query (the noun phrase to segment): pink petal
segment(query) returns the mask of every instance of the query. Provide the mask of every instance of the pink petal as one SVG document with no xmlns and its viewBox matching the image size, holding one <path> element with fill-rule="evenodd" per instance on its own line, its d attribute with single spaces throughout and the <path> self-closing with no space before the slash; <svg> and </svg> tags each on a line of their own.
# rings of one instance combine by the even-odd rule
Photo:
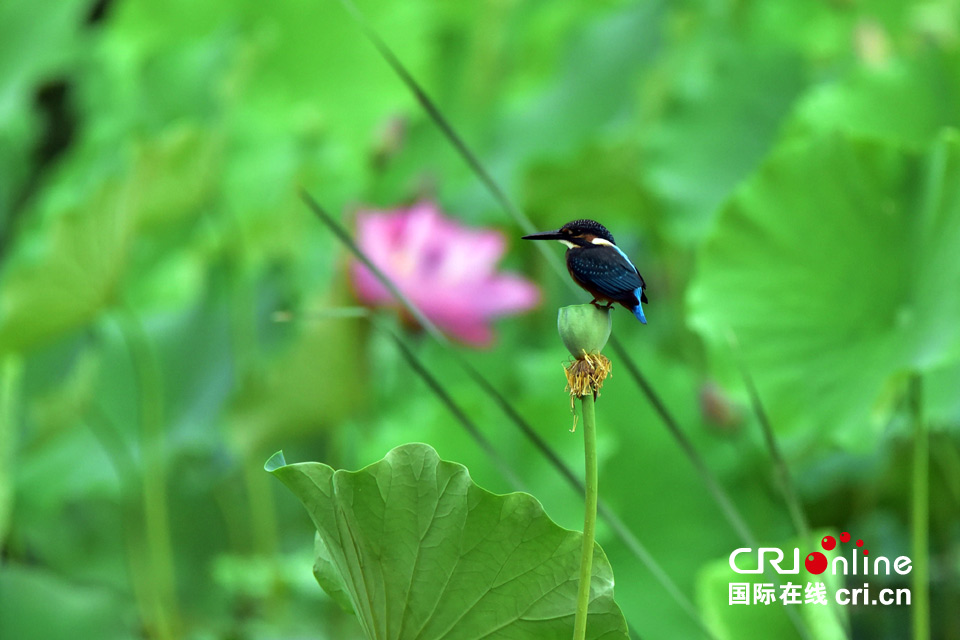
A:
<svg viewBox="0 0 960 640">
<path fill-rule="evenodd" d="M 426 201 L 401 210 L 383 212 L 363 211 L 357 213 L 357 241 L 367 255 L 422 312 L 443 331 L 468 344 L 488 345 L 494 337 L 488 321 L 497 316 L 523 311 L 536 305 L 540 298 L 539 290 L 530 282 L 514 274 L 497 273 L 496 265 L 505 250 L 506 243 L 503 234 L 493 230 L 467 228 L 454 219 L 444 216 L 434 203 Z M 395 304 L 388 289 L 361 262 L 351 264 L 351 279 L 359 300 L 374 306 Z"/>
<path fill-rule="evenodd" d="M 437 277 L 444 283 L 482 280 L 495 272 L 496 264 L 504 252 L 506 243 L 503 236 L 497 232 L 490 231 L 477 233 L 462 233 L 450 243 L 444 255 L 444 259 L 438 266 Z"/>
<path fill-rule="evenodd" d="M 442 215 L 434 204 L 430 202 L 422 202 L 411 207 L 403 212 L 404 222 L 402 246 L 404 251 L 415 257 L 421 257 L 425 254 L 429 245 L 438 242 L 438 237 L 442 232 Z"/>
<path fill-rule="evenodd" d="M 404 224 L 404 217 L 394 214 L 371 211 L 363 211 L 357 213 L 356 219 L 358 244 L 368 257 L 381 257 L 390 252 L 394 251 L 398 240 L 402 238 L 402 232 Z"/>
<path fill-rule="evenodd" d="M 519 276 L 510 274 L 501 274 L 487 281 L 484 286 L 484 294 L 479 298 L 482 300 L 481 311 L 485 317 L 518 313 L 535 307 L 540 301 L 541 296 L 538 288 L 531 282 Z"/>
</svg>

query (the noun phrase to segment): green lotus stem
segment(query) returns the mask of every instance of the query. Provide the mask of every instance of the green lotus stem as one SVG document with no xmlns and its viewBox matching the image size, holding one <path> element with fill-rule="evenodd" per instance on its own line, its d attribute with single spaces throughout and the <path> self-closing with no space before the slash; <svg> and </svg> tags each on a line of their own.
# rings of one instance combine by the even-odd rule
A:
<svg viewBox="0 0 960 640">
<path fill-rule="evenodd" d="M 271 488 L 262 476 L 254 459 L 249 443 L 237 443 L 240 439 L 234 435 L 233 441 L 243 460 L 243 474 L 249 511 L 251 519 L 254 548 L 257 553 L 272 562 L 278 555 L 278 526 Z M 257 329 L 255 320 L 257 303 L 251 293 L 255 289 L 239 269 L 231 279 L 231 330 L 230 334 L 233 351 L 237 359 L 237 366 L 242 384 L 255 373 L 258 355 L 254 346 L 258 344 Z M 230 216 L 229 220 L 240 238 L 244 237 L 241 221 L 235 216 Z"/>
<path fill-rule="evenodd" d="M 163 414 L 163 381 L 159 362 L 139 317 L 132 310 L 124 309 L 115 317 L 132 361 L 138 394 L 140 429 L 140 448 L 143 468 L 141 490 L 145 558 L 144 562 L 149 569 L 150 599 L 152 604 L 150 624 L 156 636 L 162 640 L 171 640 L 180 636 L 180 623 L 166 492 L 166 475 L 164 453 L 166 436 Z"/>
<path fill-rule="evenodd" d="M 21 356 L 13 354 L 5 356 L 0 364 L 0 546 L 4 545 L 12 521 L 15 454 L 18 431 L 16 421 L 20 403 L 20 392 L 23 375 L 23 364 Z"/>
<path fill-rule="evenodd" d="M 585 452 L 585 509 L 579 582 L 574 632 L 574 640 L 584 640 L 586 633 L 592 570 L 592 564 L 595 541 L 595 532 L 598 492 L 598 479 L 596 441 L 595 402 L 592 393 L 580 397 L 583 417 L 583 428 Z"/>
<path fill-rule="evenodd" d="M 929 482 L 929 442 L 923 415 L 922 398 L 922 386 L 919 374 L 913 374 L 909 384 L 909 404 L 914 427 L 913 494 L 912 524 L 913 560 L 913 640 L 930 640 L 929 564 Z"/>
</svg>

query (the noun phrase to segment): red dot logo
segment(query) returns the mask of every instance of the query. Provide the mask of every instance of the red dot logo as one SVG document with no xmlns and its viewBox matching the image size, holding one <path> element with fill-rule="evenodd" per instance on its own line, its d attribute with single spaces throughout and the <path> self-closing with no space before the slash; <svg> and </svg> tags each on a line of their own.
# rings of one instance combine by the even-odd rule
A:
<svg viewBox="0 0 960 640">
<path fill-rule="evenodd" d="M 812 552 L 805 557 L 805 566 L 808 571 L 813 574 L 821 574 L 826 570 L 828 562 L 825 556 L 820 552 Z"/>
<path fill-rule="evenodd" d="M 833 536 L 827 535 L 822 539 L 821 543 L 822 549 L 829 551 L 834 549 L 836 545 L 836 541 Z"/>
<path fill-rule="evenodd" d="M 843 543 L 849 542 L 851 538 L 850 534 L 847 532 L 842 532 L 840 536 L 840 541 Z"/>
</svg>

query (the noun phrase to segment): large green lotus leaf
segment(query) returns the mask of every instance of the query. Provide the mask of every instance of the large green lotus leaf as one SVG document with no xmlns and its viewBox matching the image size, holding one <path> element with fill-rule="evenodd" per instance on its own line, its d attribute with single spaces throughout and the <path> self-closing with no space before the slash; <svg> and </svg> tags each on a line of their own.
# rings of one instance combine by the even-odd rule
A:
<svg viewBox="0 0 960 640">
<path fill-rule="evenodd" d="M 960 150 L 956 133 L 947 133 L 924 156 L 876 142 L 860 141 L 837 135 L 796 140 L 776 153 L 724 208 L 711 238 L 704 244 L 688 299 L 691 323 L 714 347 L 726 351 L 731 330 L 738 340 L 745 364 L 752 373 L 777 429 L 805 428 L 805 436 L 815 438 L 829 432 L 841 443 L 867 446 L 885 418 L 891 390 L 897 390 L 895 375 L 911 370 L 927 371 L 955 360 L 960 342 L 957 320 L 960 315 L 960 190 Z"/>
<path fill-rule="evenodd" d="M 321 463 L 286 464 L 280 453 L 270 459 L 266 467 L 301 499 L 318 529 L 322 544 L 314 574 L 336 600 L 352 605 L 368 639 L 481 638 L 498 639 L 567 640 L 572 632 L 578 577 L 581 534 L 560 528 L 547 517 L 538 501 L 526 493 L 496 495 L 474 485 L 465 466 L 440 460 L 436 452 L 426 444 L 409 444 L 393 449 L 384 459 L 357 472 L 337 471 Z M 587 638 L 627 638 L 626 623 L 613 598 L 613 572 L 600 547 L 596 545 Z"/>
<path fill-rule="evenodd" d="M 0 351 L 28 349 L 91 321 L 106 307 L 120 299 L 120 288 L 139 259 L 140 275 L 149 275 L 158 260 L 164 260 L 165 276 L 185 274 L 174 288 L 143 278 L 129 299 L 141 304 L 173 299 L 175 304 L 197 291 L 196 269 L 186 260 L 170 261 L 158 247 L 162 231 L 193 223 L 191 217 L 212 190 L 212 166 L 216 151 L 216 140 L 191 126 L 179 126 L 143 141 L 137 148 L 135 161 L 108 176 L 106 163 L 89 162 L 82 151 L 71 157 L 67 170 L 60 174 L 33 215 L 34 223 L 19 236 L 0 279 Z M 136 238 L 137 252 L 131 252 Z"/>
<path fill-rule="evenodd" d="M 789 129 L 797 132 L 838 130 L 857 135 L 873 136 L 923 147 L 936 139 L 943 126 L 960 126 L 960 54 L 933 49 L 914 59 L 894 59 L 879 67 L 863 67 L 843 77 L 840 81 L 824 85 L 809 93 L 800 103 Z"/>
<path fill-rule="evenodd" d="M 44 220 L 44 225 L 21 237 L 2 274 L 0 285 L 0 352 L 27 349 L 53 336 L 90 322 L 114 297 L 126 264 L 134 233 L 134 196 L 130 183 L 108 179 L 83 200 L 58 208 Z"/>
<path fill-rule="evenodd" d="M 663 118 L 649 127 L 645 143 L 648 159 L 648 179 L 652 190 L 670 203 L 672 211 L 667 223 L 677 239 L 687 241 L 701 238 L 708 229 L 714 213 L 740 182 L 752 173 L 774 144 L 781 125 L 802 88 L 802 70 L 800 57 L 777 48 L 765 49 L 732 45 L 724 38 L 716 36 L 695 47 L 690 47 L 692 60 L 680 66 L 679 78 L 696 78 L 695 82 L 678 83 L 673 100 L 664 109 Z"/>
</svg>

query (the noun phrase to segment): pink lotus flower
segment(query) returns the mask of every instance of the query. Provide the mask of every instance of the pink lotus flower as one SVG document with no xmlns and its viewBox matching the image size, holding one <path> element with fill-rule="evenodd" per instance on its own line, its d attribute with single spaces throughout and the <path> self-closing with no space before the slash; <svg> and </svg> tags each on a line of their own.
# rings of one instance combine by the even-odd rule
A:
<svg viewBox="0 0 960 640">
<path fill-rule="evenodd" d="M 497 316 L 517 313 L 531 308 L 539 302 L 540 294 L 535 285 L 520 276 L 496 272 L 496 265 L 505 251 L 505 238 L 495 230 L 468 228 L 442 214 L 433 202 L 421 202 L 408 208 L 389 211 L 362 211 L 357 213 L 357 241 L 363 251 L 432 322 L 452 336 L 466 343 L 481 346 L 489 344 L 494 336 L 489 323 Z M 353 261 L 351 268 L 352 283 L 360 300 L 369 306 L 395 306 L 399 304 L 369 269 L 357 261 Z"/>
</svg>

